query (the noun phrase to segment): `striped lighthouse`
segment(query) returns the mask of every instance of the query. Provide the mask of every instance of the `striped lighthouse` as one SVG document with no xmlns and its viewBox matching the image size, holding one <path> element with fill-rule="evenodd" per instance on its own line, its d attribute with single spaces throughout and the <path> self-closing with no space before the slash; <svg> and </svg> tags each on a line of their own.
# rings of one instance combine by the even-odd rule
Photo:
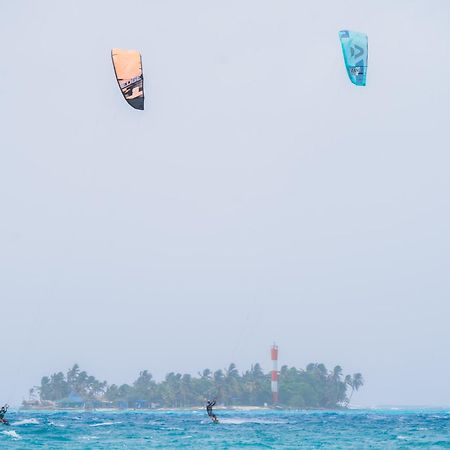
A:
<svg viewBox="0 0 450 450">
<path fill-rule="evenodd" d="M 279 399 L 278 394 L 278 347 L 275 343 L 271 349 L 272 371 L 271 382 L 272 400 L 273 404 L 277 404 Z"/>
</svg>

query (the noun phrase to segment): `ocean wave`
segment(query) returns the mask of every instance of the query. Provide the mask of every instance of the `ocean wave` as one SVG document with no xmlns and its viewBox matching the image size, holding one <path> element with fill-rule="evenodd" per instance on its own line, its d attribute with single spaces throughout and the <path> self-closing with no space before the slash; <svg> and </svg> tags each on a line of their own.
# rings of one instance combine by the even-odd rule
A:
<svg viewBox="0 0 450 450">
<path fill-rule="evenodd" d="M 11 425 L 16 426 L 33 424 L 34 425 L 40 424 L 39 420 L 35 418 L 29 418 L 31 419 L 26 419 L 20 420 L 16 422 L 11 423 Z"/>
<path fill-rule="evenodd" d="M 79 437 L 79 440 L 84 441 L 98 440 L 99 438 L 99 436 L 92 436 L 84 435 Z"/>
<path fill-rule="evenodd" d="M 7 430 L 9 431 L 3 431 L 2 434 L 5 435 L 9 436 L 14 439 L 17 440 L 23 439 L 22 438 L 16 431 L 12 430 L 11 431 Z"/>
<path fill-rule="evenodd" d="M 64 424 L 51 421 L 50 420 L 49 425 L 56 427 L 64 428 L 67 426 L 65 425 Z"/>
<path fill-rule="evenodd" d="M 249 424 L 283 424 L 288 423 L 287 421 L 277 420 L 264 419 L 252 418 L 224 418 L 220 419 L 219 417 L 219 423 L 236 425 Z"/>
<path fill-rule="evenodd" d="M 94 427 L 109 426 L 115 425 L 123 423 L 123 422 L 118 421 L 120 422 L 103 422 L 89 425 L 90 427 Z"/>
<path fill-rule="evenodd" d="M 22 422 L 23 426 L 0 427 L 0 450 L 12 448 L 31 450 L 41 450 L 45 448 L 78 448 L 83 449 L 124 448 L 170 448 L 199 449 L 210 443 L 210 447 L 233 448 L 241 447 L 282 449 L 303 447 L 298 442 L 305 442 L 304 448 L 342 448 L 359 447 L 384 449 L 393 448 L 449 448 L 448 431 L 450 415 L 439 412 L 424 412 L 420 410 L 405 413 L 375 412 L 354 412 L 346 411 L 342 413 L 319 412 L 277 411 L 258 412 L 218 411 L 219 424 L 215 425 L 207 415 L 185 413 L 168 415 L 164 412 L 89 412 L 82 414 L 75 412 L 36 412 L 11 415 L 11 422 Z M 81 416 L 81 420 L 73 418 Z"/>
</svg>

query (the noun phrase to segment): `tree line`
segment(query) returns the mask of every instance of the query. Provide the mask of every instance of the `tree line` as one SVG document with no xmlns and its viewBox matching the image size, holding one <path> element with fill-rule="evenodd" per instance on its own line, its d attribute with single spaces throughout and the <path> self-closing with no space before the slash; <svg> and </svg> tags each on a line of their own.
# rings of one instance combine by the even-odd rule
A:
<svg viewBox="0 0 450 450">
<path fill-rule="evenodd" d="M 143 370 L 132 384 L 117 385 L 98 380 L 84 371 L 76 364 L 65 373 L 59 372 L 42 377 L 40 385 L 29 391 L 39 396 L 41 402 L 69 403 L 78 401 L 89 402 L 101 402 L 124 407 L 189 407 L 203 405 L 206 399 L 217 399 L 218 403 L 228 406 L 251 405 L 257 406 L 270 405 L 272 401 L 271 388 L 271 374 L 264 372 L 259 364 L 252 365 L 250 369 L 240 373 L 233 362 L 226 369 L 213 371 L 205 369 L 196 376 L 172 372 L 166 375 L 163 381 L 157 382 L 148 370 Z M 338 408 L 348 406 L 354 391 L 358 390 L 364 383 L 361 373 L 351 375 L 344 375 L 341 366 L 337 366 L 332 370 L 328 370 L 324 364 L 310 363 L 305 369 L 283 366 L 279 373 L 279 405 L 294 408 Z"/>
</svg>

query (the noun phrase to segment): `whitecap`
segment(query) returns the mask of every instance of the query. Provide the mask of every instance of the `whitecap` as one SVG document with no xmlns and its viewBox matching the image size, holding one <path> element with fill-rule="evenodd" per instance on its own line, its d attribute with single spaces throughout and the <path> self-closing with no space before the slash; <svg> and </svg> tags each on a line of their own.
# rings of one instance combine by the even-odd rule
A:
<svg viewBox="0 0 450 450">
<path fill-rule="evenodd" d="M 32 424 L 36 425 L 41 423 L 35 418 L 31 418 L 29 419 L 25 419 L 15 422 L 14 422 L 10 425 L 16 426 Z"/>
<path fill-rule="evenodd" d="M 287 423 L 287 421 L 275 420 L 264 419 L 252 418 L 224 418 L 220 419 L 219 417 L 219 423 L 236 425 L 249 424 L 283 424 Z"/>
<path fill-rule="evenodd" d="M 51 421 L 50 420 L 49 425 L 56 427 L 58 427 L 63 428 L 67 426 L 65 425 L 64 424 Z"/>
<path fill-rule="evenodd" d="M 13 430 L 9 431 L 3 431 L 2 434 L 12 437 L 14 439 L 19 440 L 23 438 L 15 431 Z"/>
<path fill-rule="evenodd" d="M 120 424 L 123 422 L 101 422 L 103 423 L 99 423 L 88 425 L 91 427 L 95 427 L 108 426 Z"/>
<path fill-rule="evenodd" d="M 96 440 L 99 439 L 99 436 L 80 436 L 79 440 L 86 441 Z"/>
</svg>

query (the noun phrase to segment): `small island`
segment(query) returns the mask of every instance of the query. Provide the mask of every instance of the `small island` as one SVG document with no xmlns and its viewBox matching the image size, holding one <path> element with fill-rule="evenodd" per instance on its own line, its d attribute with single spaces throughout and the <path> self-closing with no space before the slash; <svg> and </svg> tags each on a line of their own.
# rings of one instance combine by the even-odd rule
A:
<svg viewBox="0 0 450 450">
<path fill-rule="evenodd" d="M 271 385 L 271 374 L 264 372 L 258 363 L 252 365 L 250 369 L 240 373 L 235 364 L 231 363 L 226 369 L 213 371 L 205 369 L 196 376 L 172 372 L 166 375 L 163 381 L 156 382 L 148 370 L 143 370 L 132 384 L 117 385 L 98 380 L 75 364 L 66 373 L 58 372 L 42 378 L 40 385 L 30 389 L 30 399 L 23 402 L 23 409 L 94 409 L 104 408 L 119 409 L 194 408 L 203 407 L 206 399 L 215 398 L 222 407 L 267 407 L 309 409 L 347 409 L 353 394 L 365 383 L 360 372 L 352 375 L 344 375 L 341 366 L 337 365 L 333 370 L 328 370 L 323 363 L 309 363 L 305 369 L 283 366 L 279 372 L 279 400 L 277 404 L 272 404 Z"/>
</svg>

